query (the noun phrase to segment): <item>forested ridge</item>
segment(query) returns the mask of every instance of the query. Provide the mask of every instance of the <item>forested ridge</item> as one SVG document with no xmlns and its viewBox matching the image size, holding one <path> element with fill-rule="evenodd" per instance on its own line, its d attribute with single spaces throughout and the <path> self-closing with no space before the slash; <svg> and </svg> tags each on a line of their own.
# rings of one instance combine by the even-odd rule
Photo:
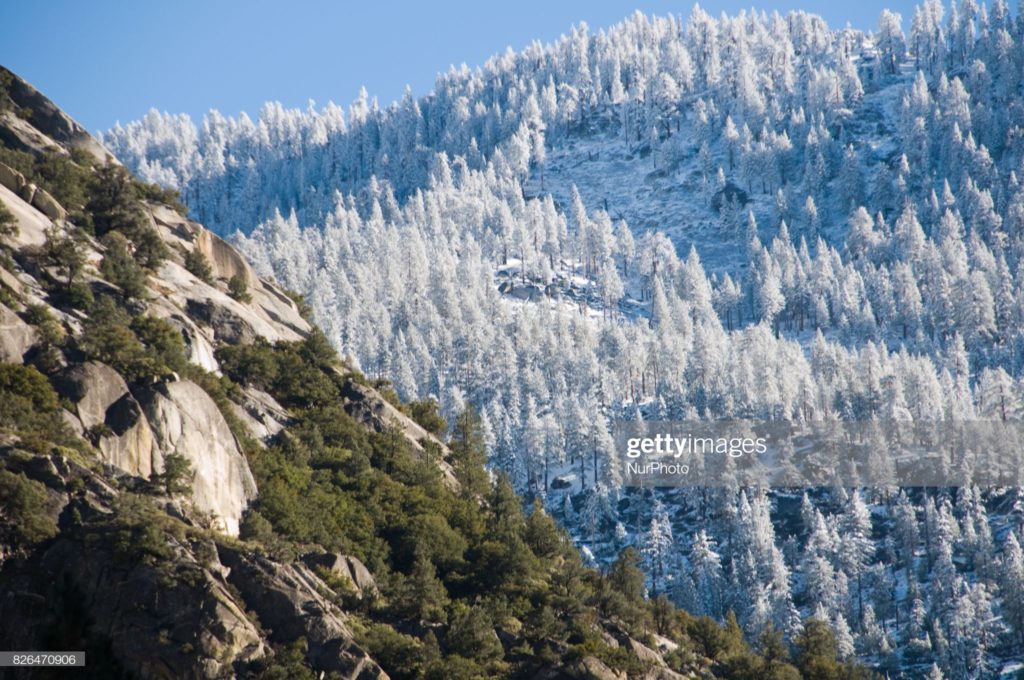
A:
<svg viewBox="0 0 1024 680">
<path fill-rule="evenodd" d="M 255 277 L 235 251 L 183 217 L 176 193 L 138 181 L 26 82 L 0 68 L 0 124 L 6 140 L 0 151 L 0 314 L 5 330 L 0 354 L 0 638 L 20 648 L 86 650 L 88 663 L 74 677 L 421 678 L 558 677 L 871 677 L 864 668 L 837 662 L 834 639 L 824 622 L 812 623 L 792 648 L 771 630 L 749 642 L 735 621 L 692 616 L 663 598 L 647 598 L 639 552 L 627 548 L 605 573 L 586 565 L 568 536 L 539 502 L 527 508 L 506 475 L 488 473 L 482 420 L 470 405 L 448 425 L 433 400 L 402 401 L 386 381 L 369 379 L 339 358 L 325 334 L 302 319 L 310 310 L 301 297 Z M 63 677 L 55 669 L 11 677 Z M 54 142 L 54 119 L 71 133 Z"/>
<path fill-rule="evenodd" d="M 934 669 L 950 677 L 989 677 L 1020 662 L 1020 512 L 1018 489 L 891 489 L 705 492 L 673 491 L 646 495 L 621 489 L 610 430 L 616 421 L 715 418 L 922 421 L 1021 417 L 1024 109 L 1024 21 L 1001 0 L 992 3 L 927 1 L 904 18 L 886 10 L 873 31 L 835 30 L 805 12 L 713 17 L 698 7 L 685 17 L 635 15 L 604 31 L 578 25 L 557 42 L 499 54 L 478 68 L 440 74 L 433 94 L 380 107 L 364 93 L 347 111 L 333 105 L 299 111 L 268 103 L 255 120 L 210 114 L 198 127 L 185 117 L 156 113 L 104 135 L 113 152 L 147 179 L 180 189 L 191 211 L 233 239 L 262 272 L 303 293 L 330 341 L 366 374 L 389 379 L 403 398 L 435 397 L 450 421 L 469 403 L 478 410 L 491 466 L 509 474 L 515 489 L 537 495 L 597 564 L 608 565 L 625 545 L 642 551 L 650 592 L 668 593 L 678 604 L 723 620 L 730 608 L 752 638 L 770 626 L 795 640 L 808 615 L 828 620 L 844 655 L 911 678 Z"/>
</svg>

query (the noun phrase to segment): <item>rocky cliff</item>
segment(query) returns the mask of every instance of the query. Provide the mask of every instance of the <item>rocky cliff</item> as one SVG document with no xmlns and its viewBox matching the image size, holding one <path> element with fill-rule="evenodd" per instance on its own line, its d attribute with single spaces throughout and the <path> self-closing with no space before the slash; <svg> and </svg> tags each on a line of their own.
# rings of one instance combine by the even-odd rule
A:
<svg viewBox="0 0 1024 680">
<path fill-rule="evenodd" d="M 154 678 L 221 677 L 258 672 L 274 654 L 272 645 L 307 640 L 310 668 L 353 678 L 387 677 L 357 644 L 329 586 L 303 563 L 281 564 L 252 552 L 252 546 L 231 541 L 258 489 L 240 440 L 265 441 L 280 432 L 288 411 L 267 393 L 248 387 L 221 405 L 202 386 L 173 370 L 140 376 L 94 358 L 112 350 L 117 337 L 105 337 L 106 346 L 86 349 L 80 338 L 94 320 L 86 304 L 69 303 L 59 270 L 68 265 L 50 251 L 72 242 L 77 260 L 73 285 L 84 284 L 90 301 L 116 289 L 103 270 L 109 247 L 77 222 L 84 206 L 64 206 L 22 170 L 59 162 L 88 174 L 91 163 L 114 163 L 112 157 L 69 117 L 19 77 L 0 69 L 6 80 L 7 110 L 0 111 L 0 247 L 0 360 L 7 366 L 30 366 L 44 376 L 59 400 L 55 442 L 29 441 L 16 413 L 0 413 L 0 466 L 18 488 L 41 502 L 30 507 L 50 539 L 36 550 L 26 550 L 25 526 L 5 531 L 0 586 L 0 635 L 5 648 L 44 649 L 69 636 L 66 627 L 79 627 L 80 640 L 103 642 L 91 651 L 107 671 Z M 214 349 L 228 344 L 300 342 L 311 330 L 293 299 L 272 283 L 256 277 L 246 261 L 225 242 L 161 202 L 142 197 L 135 204 L 146 226 L 159 238 L 166 256 L 145 277 L 144 292 L 124 301 L 134 317 L 159 319 L 180 333 L 186 368 L 215 381 L 219 371 Z M 185 492 L 172 493 L 161 487 L 169 455 L 186 461 L 189 481 Z M 375 403 L 384 401 L 370 388 L 360 397 Z M 361 561 L 351 556 L 333 556 L 353 562 L 372 581 Z M 190 271 L 187 261 L 205 263 L 209 270 Z M 9 503 L 14 492 L 4 487 L 0 499 Z M 229 282 L 245 293 L 230 294 Z M 149 489 L 140 503 L 138 490 Z"/>
</svg>

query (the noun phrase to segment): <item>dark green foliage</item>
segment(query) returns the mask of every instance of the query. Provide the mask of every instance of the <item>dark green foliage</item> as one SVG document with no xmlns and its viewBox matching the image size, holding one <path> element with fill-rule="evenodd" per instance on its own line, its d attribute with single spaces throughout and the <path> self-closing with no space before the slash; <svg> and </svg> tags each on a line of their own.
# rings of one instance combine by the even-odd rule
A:
<svg viewBox="0 0 1024 680">
<path fill-rule="evenodd" d="M 91 287 L 85 283 L 81 282 L 74 282 L 65 290 L 60 298 L 62 302 L 71 308 L 85 311 L 91 308 L 95 300 Z"/>
<path fill-rule="evenodd" d="M 452 455 L 452 465 L 463 490 L 469 496 L 482 496 L 490 486 L 489 476 L 486 470 L 486 446 L 484 441 L 481 421 L 473 406 L 469 405 L 466 410 L 457 417 L 454 424 L 450 448 Z"/>
<path fill-rule="evenodd" d="M 129 251 L 130 245 L 128 241 L 121 233 L 113 232 L 106 235 L 103 240 L 106 251 L 101 264 L 101 271 L 105 279 L 120 288 L 122 293 L 126 299 L 134 298 L 141 299 L 146 296 L 146 273 Z"/>
<path fill-rule="evenodd" d="M 401 399 L 395 390 L 393 389 L 391 381 L 384 378 L 378 378 L 373 380 L 369 383 L 383 398 L 398 409 L 402 410 L 404 406 Z"/>
<path fill-rule="evenodd" d="M 878 677 L 863 667 L 842 664 L 836 661 L 837 646 L 833 633 L 828 623 L 813 618 L 805 622 L 804 629 L 795 642 L 796 651 L 795 656 L 796 664 L 804 678 L 812 678 L 824 680 L 858 680 Z"/>
<path fill-rule="evenodd" d="M 132 320 L 107 297 L 102 297 L 97 303 L 77 342 L 79 349 L 89 357 L 110 365 L 130 382 L 148 378 L 158 378 L 166 376 L 173 372 L 183 372 L 188 368 L 184 352 L 184 343 L 180 332 L 167 321 L 153 317 L 138 317 Z"/>
<path fill-rule="evenodd" d="M 124 249 L 134 254 L 134 258 L 140 266 L 154 271 L 167 256 L 167 248 L 150 223 L 144 211 L 138 195 L 137 184 L 124 168 L 113 164 L 107 164 L 97 168 L 90 185 L 90 198 L 86 206 L 97 236 L 103 236 L 116 231 L 132 244 Z"/>
<path fill-rule="evenodd" d="M 501 658 L 503 650 L 495 631 L 490 614 L 484 607 L 476 605 L 471 607 L 460 607 L 454 614 L 446 639 L 446 647 L 454 653 L 482 664 Z"/>
<path fill-rule="evenodd" d="M 447 620 L 446 609 L 449 600 L 447 592 L 442 582 L 438 579 L 434 565 L 422 552 L 416 558 L 409 576 L 397 579 L 392 609 L 399 617 L 418 622 L 443 623 Z"/>
<path fill-rule="evenodd" d="M 86 161 L 80 154 L 76 154 L 73 160 L 62 154 L 51 153 L 41 158 L 36 159 L 31 174 L 26 174 L 27 178 L 45 189 L 67 211 L 72 222 L 87 229 L 91 223 L 91 218 L 84 212 L 88 197 L 89 185 L 92 174 Z M 91 155 L 84 154 L 91 162 Z"/>
<path fill-rule="evenodd" d="M 206 257 L 198 248 L 186 252 L 184 256 L 184 265 L 186 269 L 202 281 L 212 285 L 213 281 L 213 274 L 211 265 L 209 261 Z"/>
<path fill-rule="evenodd" d="M 63 328 L 45 304 L 30 304 L 25 309 L 22 315 L 24 320 L 35 327 L 39 334 L 40 338 L 45 344 L 53 346 L 60 346 L 64 343 L 66 336 Z"/>
<path fill-rule="evenodd" d="M 35 181 L 36 171 L 36 157 L 30 153 L 23 151 L 17 150 L 0 145 L 0 162 L 19 172 L 30 181 Z M 50 189 L 44 186 L 48 191 Z M 39 185 L 43 184 L 35 182 Z"/>
<path fill-rule="evenodd" d="M 16 364 L 2 363 L 0 367 L 0 392 L 5 398 L 18 397 L 26 402 L 33 410 L 44 413 L 56 412 L 58 405 L 57 396 L 47 379 L 34 368 Z"/>
<path fill-rule="evenodd" d="M 135 244 L 134 257 L 141 266 L 151 271 L 155 271 L 167 257 L 169 252 L 165 244 L 154 228 L 147 225 L 137 233 L 133 239 Z"/>
<path fill-rule="evenodd" d="M 111 231 L 120 231 L 126 238 L 134 240 L 136 235 L 148 226 L 146 218 L 139 203 L 132 179 L 128 172 L 121 166 L 109 163 L 96 168 L 90 187 L 90 198 L 86 207 L 91 216 L 96 235 L 101 237 Z"/>
<path fill-rule="evenodd" d="M 183 336 L 180 330 L 164 319 L 150 316 L 135 317 L 131 322 L 130 327 L 145 349 L 147 356 L 151 363 L 154 374 L 172 371 L 183 374 L 187 368 L 187 361 Z"/>
<path fill-rule="evenodd" d="M 46 231 L 46 239 L 43 246 L 43 254 L 47 262 L 58 269 L 66 288 L 70 288 L 85 267 L 85 256 L 81 245 L 69 234 L 61 232 L 58 228 L 52 227 Z"/>
<path fill-rule="evenodd" d="M 619 556 L 609 569 L 606 588 L 603 594 L 603 605 L 608 613 L 618 617 L 636 627 L 645 627 L 647 613 L 643 606 L 645 587 L 645 577 L 640 565 L 640 555 L 634 547 L 628 547 Z"/>
<path fill-rule="evenodd" d="M 32 355 L 32 365 L 47 375 L 53 374 L 63 366 L 62 356 L 59 348 L 64 345 L 68 335 L 45 304 L 30 304 L 22 314 L 26 322 L 36 327 L 40 342 L 36 350 Z"/>
<path fill-rule="evenodd" d="M 528 545 L 535 554 L 543 558 L 552 558 L 570 549 L 567 536 L 550 515 L 544 510 L 543 505 L 539 499 L 535 499 L 526 523 L 525 537 Z"/>
<path fill-rule="evenodd" d="M 90 358 L 108 364 L 130 381 L 141 378 L 147 372 L 140 369 L 144 362 L 145 349 L 125 321 L 116 318 L 106 319 L 95 314 L 85 326 L 83 333 L 78 339 L 78 347 Z"/>
<path fill-rule="evenodd" d="M 243 276 L 237 274 L 228 279 L 228 291 L 230 296 L 234 299 L 245 304 L 251 302 L 251 296 L 248 291 L 248 284 Z"/>
<path fill-rule="evenodd" d="M 335 364 L 333 350 L 320 333 L 313 333 L 302 343 L 277 343 L 274 347 L 260 339 L 250 345 L 227 346 L 217 350 L 216 356 L 221 365 L 222 371 L 236 383 L 254 386 L 280 395 L 284 405 L 304 408 L 316 405 L 334 405 L 340 401 L 340 378 L 333 373 L 329 374 L 322 370 Z"/>
<path fill-rule="evenodd" d="M 270 346 L 263 338 L 258 338 L 252 345 L 243 345 L 225 346 L 217 350 L 216 356 L 223 372 L 238 384 L 249 385 L 266 390 L 270 389 L 276 384 L 279 367 L 278 357 L 274 347 Z"/>
<path fill-rule="evenodd" d="M 13 74 L 5 69 L 0 68 L 0 113 L 12 109 L 14 104 L 9 95 L 9 90 L 14 78 Z"/>
<path fill-rule="evenodd" d="M 157 184 L 146 183 L 138 180 L 133 180 L 135 193 L 138 198 L 165 205 L 171 208 L 183 216 L 187 215 L 188 209 L 181 201 L 179 192 L 173 189 L 162 187 Z"/>
<path fill-rule="evenodd" d="M 161 486 L 167 495 L 191 495 L 195 473 L 188 459 L 181 454 L 174 452 L 165 456 L 163 471 L 155 475 L 154 482 Z"/>
<path fill-rule="evenodd" d="M 417 638 L 400 633 L 390 626 L 385 624 L 372 623 L 357 637 L 358 641 L 379 664 L 388 669 L 389 675 L 397 680 L 404 678 L 417 678 L 419 670 L 427 660 L 427 647 Z"/>
<path fill-rule="evenodd" d="M 115 557 L 119 560 L 129 564 L 166 565 L 173 556 L 173 550 L 169 542 L 165 526 L 169 521 L 146 499 L 126 492 L 118 499 L 114 516 L 104 528 L 112 540 Z"/>
<path fill-rule="evenodd" d="M 38 453 L 47 453 L 54 444 L 78 447 L 81 443 L 68 430 L 59 412 L 58 398 L 45 376 L 33 366 L 0 364 L 0 430 L 17 434 L 21 439 L 21 446 Z"/>
<path fill-rule="evenodd" d="M 406 409 L 411 418 L 427 431 L 438 437 L 443 437 L 447 430 L 447 423 L 443 417 L 438 413 L 438 403 L 434 400 L 426 399 L 424 400 L 414 401 L 410 402 L 406 405 Z"/>
<path fill-rule="evenodd" d="M 71 158 L 64 154 L 52 153 L 39 157 L 29 153 L 0 146 L 0 162 L 21 173 L 27 181 L 35 184 L 46 191 L 68 211 L 70 220 L 76 225 L 91 231 L 91 217 L 85 210 L 92 174 L 89 168 L 91 157 L 86 152 L 73 153 Z"/>
<path fill-rule="evenodd" d="M 56 522 L 47 509 L 46 487 L 40 482 L 28 479 L 23 473 L 16 474 L 4 469 L 0 469 L 0 543 L 21 548 L 28 548 L 57 534 Z"/>
<path fill-rule="evenodd" d="M 243 540 L 263 543 L 267 543 L 274 537 L 273 526 L 257 511 L 249 509 L 245 514 L 240 524 L 240 528 L 239 537 Z"/>
</svg>

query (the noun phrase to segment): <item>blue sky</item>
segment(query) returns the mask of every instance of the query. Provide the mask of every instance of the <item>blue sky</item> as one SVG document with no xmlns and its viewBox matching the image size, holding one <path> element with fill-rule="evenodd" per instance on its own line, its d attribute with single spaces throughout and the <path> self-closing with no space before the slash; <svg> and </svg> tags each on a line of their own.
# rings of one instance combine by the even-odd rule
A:
<svg viewBox="0 0 1024 680">
<path fill-rule="evenodd" d="M 692 1 L 639 0 L 620 2 L 592 0 L 518 0 L 501 4 L 466 0 L 431 0 L 427 2 L 266 0 L 232 2 L 213 0 L 178 0 L 174 2 L 85 2 L 73 0 L 9 0 L 0 7 L 0 62 L 33 83 L 91 131 L 104 130 L 118 120 L 125 122 L 141 117 L 149 108 L 189 113 L 197 122 L 210 107 L 232 115 L 244 110 L 254 115 L 265 100 L 279 100 L 287 106 L 305 107 L 308 100 L 349 104 L 363 85 L 384 104 L 400 97 L 407 83 L 418 97 L 431 91 L 436 74 L 454 63 L 475 66 L 508 45 L 518 50 L 533 40 L 552 41 L 582 19 L 593 29 L 613 25 L 637 8 L 646 13 L 689 15 Z M 862 0 L 853 3 L 828 0 L 710 0 L 700 4 L 713 15 L 751 7 L 768 11 L 802 9 L 819 13 L 833 26 L 873 27 L 883 6 L 902 13 L 907 26 L 915 3 L 909 0 Z"/>
</svg>

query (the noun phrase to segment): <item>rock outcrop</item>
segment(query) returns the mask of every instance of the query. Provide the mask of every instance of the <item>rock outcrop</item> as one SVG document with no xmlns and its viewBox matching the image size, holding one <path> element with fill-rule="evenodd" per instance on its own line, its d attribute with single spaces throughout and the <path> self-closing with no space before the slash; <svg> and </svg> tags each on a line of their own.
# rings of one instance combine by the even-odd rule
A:
<svg viewBox="0 0 1024 680">
<path fill-rule="evenodd" d="M 200 386 L 190 381 L 162 383 L 141 391 L 140 398 L 144 412 L 154 432 L 157 445 L 164 455 L 175 452 L 185 457 L 192 466 L 194 473 L 192 500 L 197 510 L 211 514 L 216 524 L 228 534 L 237 536 L 242 515 L 248 504 L 257 494 L 255 481 L 228 425 L 216 404 Z"/>
<path fill-rule="evenodd" d="M 0 184 L 8 189 L 15 194 L 20 195 L 27 183 L 23 175 L 19 172 L 0 162 Z"/>
<path fill-rule="evenodd" d="M 30 150 L 35 150 L 35 144 L 47 150 L 66 154 L 72 149 L 78 149 L 88 153 L 100 162 L 118 162 L 109 152 L 80 125 L 30 84 L 1 65 L 0 72 L 9 76 L 8 95 L 19 109 L 29 114 L 27 120 L 11 115 L 17 126 L 13 132 L 2 129 L 9 119 L 0 120 L 0 138 L 11 143 L 9 135 L 20 135 L 13 145 L 17 145 L 26 136 L 31 142 Z"/>
<path fill-rule="evenodd" d="M 4 362 L 21 363 L 25 354 L 37 340 L 37 335 L 33 328 L 20 319 L 14 312 L 0 303 L 0 361 Z"/>
<path fill-rule="evenodd" d="M 129 474 L 148 478 L 163 465 L 161 452 L 156 446 L 152 432 L 139 404 L 123 379 L 114 369 L 100 362 L 90 361 L 71 366 L 55 380 L 61 394 L 75 405 L 76 415 L 85 430 L 96 432 L 97 445 L 106 462 Z"/>
<path fill-rule="evenodd" d="M 380 594 L 376 581 L 373 576 L 363 563 L 356 557 L 334 553 L 310 553 L 302 557 L 303 562 L 312 569 L 323 568 L 335 575 L 348 580 L 359 598 L 376 598 Z"/>
<path fill-rule="evenodd" d="M 6 241 L 20 247 L 31 246 L 41 246 L 45 241 L 46 229 L 51 225 L 51 221 L 36 208 L 27 203 L 20 195 L 4 185 L 0 185 L 0 199 L 15 217 L 18 233 L 16 237 L 1 237 Z"/>
<path fill-rule="evenodd" d="M 231 404 L 233 412 L 246 427 L 251 435 L 260 440 L 267 440 L 278 434 L 290 420 L 289 413 L 269 394 L 250 385 L 242 389 L 240 397 Z"/>
<path fill-rule="evenodd" d="M 121 533 L 106 525 L 121 494 L 88 469 L 62 456 L 35 456 L 0 446 L 7 469 L 45 485 L 50 514 L 54 519 L 75 516 L 75 522 L 66 525 L 58 537 L 27 559 L 6 561 L 0 591 L 0 640 L 19 649 L 47 649 L 54 631 L 77 630 L 109 650 L 109 658 L 90 658 L 93 667 L 114 663 L 115 669 L 140 677 L 163 679 L 228 677 L 269 653 L 260 632 L 224 579 L 225 568 L 218 562 L 215 547 L 179 533 L 180 538 L 163 537 L 168 541 L 167 554 L 156 560 L 136 541 L 123 542 Z"/>
<path fill-rule="evenodd" d="M 384 398 L 379 392 L 371 387 L 349 380 L 342 394 L 344 407 L 347 413 L 357 421 L 377 432 L 394 429 L 400 432 L 409 443 L 413 451 L 421 456 L 426 453 L 426 444 L 435 446 L 441 457 L 437 462 L 445 478 L 446 483 L 452 488 L 457 488 L 458 482 L 451 466 L 446 459 L 449 452 L 447 446 Z"/>
<path fill-rule="evenodd" d="M 41 188 L 37 187 L 32 193 L 30 203 L 41 212 L 53 221 L 64 220 L 67 216 L 67 212 L 48 192 Z"/>
<path fill-rule="evenodd" d="M 355 643 L 344 613 L 321 594 L 330 590 L 309 568 L 299 563 L 286 566 L 256 555 L 220 546 L 220 560 L 230 569 L 229 580 L 238 590 L 247 604 L 256 614 L 263 625 L 271 630 L 271 639 L 286 644 L 304 636 L 308 646 L 307 660 L 316 671 L 339 674 L 343 678 L 353 680 L 383 679 L 388 677 L 372 659 Z"/>
</svg>

